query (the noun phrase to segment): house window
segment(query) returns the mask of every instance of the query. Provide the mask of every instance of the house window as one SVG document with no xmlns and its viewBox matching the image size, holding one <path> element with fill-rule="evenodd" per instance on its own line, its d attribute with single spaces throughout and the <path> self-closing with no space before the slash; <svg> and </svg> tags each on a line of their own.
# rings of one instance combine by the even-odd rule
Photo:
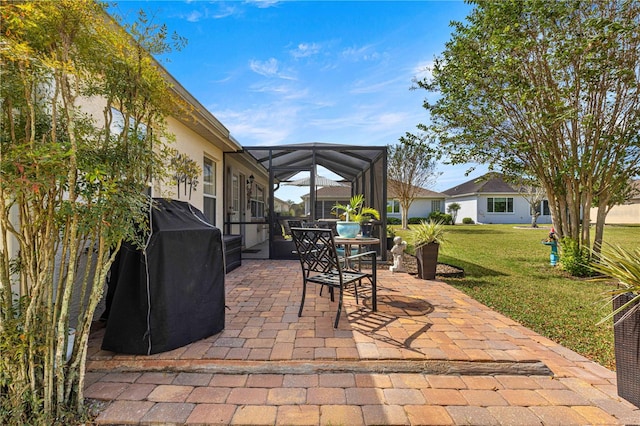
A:
<svg viewBox="0 0 640 426">
<path fill-rule="evenodd" d="M 216 163 L 212 160 L 210 158 L 204 157 L 203 164 L 203 213 L 212 225 L 216 225 Z"/>
<path fill-rule="evenodd" d="M 492 213 L 513 213 L 514 209 L 513 198 L 511 197 L 497 197 L 493 198 L 487 198 L 487 212 Z"/>
<path fill-rule="evenodd" d="M 239 212 L 240 210 L 240 195 L 239 178 L 237 174 L 233 174 L 232 177 L 232 208 L 233 212 Z"/>
<path fill-rule="evenodd" d="M 250 202 L 251 208 L 251 217 L 265 217 L 265 205 L 264 188 L 261 186 L 256 184 L 256 190 Z"/>
<path fill-rule="evenodd" d="M 331 219 L 336 217 L 332 214 L 332 210 L 334 203 L 333 201 L 317 200 L 316 203 L 316 219 Z"/>
<path fill-rule="evenodd" d="M 111 119 L 110 130 L 112 134 L 120 135 L 124 132 L 125 128 L 125 118 L 122 112 L 117 109 L 112 107 L 111 110 L 112 117 Z M 138 137 L 141 141 L 146 137 L 147 131 L 147 127 L 144 123 L 139 123 L 136 127 L 136 123 L 133 117 L 130 117 L 128 127 L 127 129 L 129 133 L 128 137 Z"/>
<path fill-rule="evenodd" d="M 387 203 L 387 213 L 400 213 L 400 204 L 399 200 L 388 200 Z"/>
<path fill-rule="evenodd" d="M 442 211 L 441 204 L 441 200 L 432 200 L 431 203 L 431 211 L 434 212 L 440 212 Z"/>
<path fill-rule="evenodd" d="M 541 202 L 542 210 L 541 214 L 544 216 L 550 216 L 549 200 L 544 200 Z"/>
</svg>

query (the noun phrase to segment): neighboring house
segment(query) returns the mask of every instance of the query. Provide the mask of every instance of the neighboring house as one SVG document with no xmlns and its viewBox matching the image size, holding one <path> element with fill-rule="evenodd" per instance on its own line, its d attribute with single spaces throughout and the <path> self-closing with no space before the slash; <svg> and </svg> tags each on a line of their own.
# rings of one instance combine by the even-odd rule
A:
<svg viewBox="0 0 640 426">
<path fill-rule="evenodd" d="M 500 173 L 488 173 L 480 177 L 466 182 L 442 192 L 447 195 L 445 210 L 452 202 L 461 205 L 457 215 L 456 223 L 461 223 L 464 218 L 470 218 L 477 223 L 496 224 L 500 223 L 505 224 L 509 223 L 520 224 L 531 223 L 530 206 L 528 201 L 516 190 L 504 181 Z M 552 223 L 547 201 L 543 199 L 541 214 L 536 222 L 545 224 Z"/>
<path fill-rule="evenodd" d="M 288 214 L 290 210 L 291 206 L 287 201 L 284 201 L 276 197 L 274 197 L 274 212 L 279 213 L 284 213 Z"/>
<path fill-rule="evenodd" d="M 630 200 L 623 204 L 614 206 L 609 212 L 605 220 L 605 224 L 640 224 L 640 178 L 632 182 L 634 189 L 634 194 Z M 593 221 L 595 220 L 597 213 L 597 208 L 591 208 L 590 215 Z"/>
<path fill-rule="evenodd" d="M 319 219 L 335 219 L 338 217 L 332 213 L 332 209 L 335 204 L 348 204 L 351 194 L 351 188 L 346 186 L 329 186 L 325 187 L 321 187 L 316 189 L 316 217 Z M 309 194 L 306 194 L 301 197 L 303 199 L 305 211 L 305 215 L 310 215 L 311 210 Z"/>
<path fill-rule="evenodd" d="M 316 212 L 318 218 L 329 218 L 334 219 L 337 217 L 332 214 L 332 208 L 336 203 L 347 204 L 351 196 L 351 189 L 348 187 L 323 187 L 317 189 L 316 196 Z M 445 203 L 445 194 L 419 188 L 416 197 L 410 207 L 408 217 L 428 217 L 432 211 L 444 211 Z M 387 198 L 387 218 L 394 217 L 401 218 L 399 200 L 394 198 L 394 194 L 388 191 Z M 304 201 L 306 214 L 310 213 L 309 198 L 309 194 L 302 196 Z"/>
<path fill-rule="evenodd" d="M 427 218 L 433 211 L 445 212 L 445 203 L 446 195 L 443 193 L 437 192 L 422 188 L 417 188 L 416 195 L 412 203 L 409 208 L 408 218 L 418 217 L 423 218 Z M 396 218 L 401 219 L 400 201 L 396 194 L 390 189 L 388 189 L 387 198 L 387 218 Z"/>
</svg>

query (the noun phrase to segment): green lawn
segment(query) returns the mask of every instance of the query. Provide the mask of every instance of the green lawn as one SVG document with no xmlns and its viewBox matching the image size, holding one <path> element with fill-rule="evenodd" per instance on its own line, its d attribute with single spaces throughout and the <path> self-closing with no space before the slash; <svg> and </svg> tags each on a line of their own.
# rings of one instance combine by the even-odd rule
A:
<svg viewBox="0 0 640 426">
<path fill-rule="evenodd" d="M 611 369 L 615 369 L 615 360 L 613 352 L 613 332 L 610 324 L 595 325 L 612 307 L 602 301 L 607 284 L 569 277 L 560 270 L 549 265 L 550 248 L 540 243 L 549 233 L 549 224 L 539 229 L 519 229 L 511 225 L 457 225 L 448 227 L 448 244 L 441 247 L 439 261 L 461 267 L 465 270 L 466 277 L 461 279 L 446 279 L 445 281 L 479 301 L 543 335 Z M 606 227 L 605 242 L 614 243 L 630 248 L 635 247 L 640 239 L 640 227 L 620 227 Z M 403 231 L 395 227 L 400 235 L 411 244 L 410 231 Z"/>
</svg>

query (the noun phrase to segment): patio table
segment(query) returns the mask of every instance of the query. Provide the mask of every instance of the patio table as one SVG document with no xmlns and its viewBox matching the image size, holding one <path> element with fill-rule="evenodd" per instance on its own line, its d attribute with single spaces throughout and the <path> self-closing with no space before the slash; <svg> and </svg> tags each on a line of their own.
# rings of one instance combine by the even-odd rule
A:
<svg viewBox="0 0 640 426">
<path fill-rule="evenodd" d="M 348 257 L 351 255 L 352 246 L 356 246 L 360 247 L 367 246 L 376 245 L 380 243 L 380 239 L 373 237 L 366 237 L 358 236 L 351 238 L 336 236 L 335 235 L 334 240 L 335 244 L 340 245 L 344 245 L 345 249 L 345 268 L 350 269 L 351 267 L 350 262 Z"/>
</svg>

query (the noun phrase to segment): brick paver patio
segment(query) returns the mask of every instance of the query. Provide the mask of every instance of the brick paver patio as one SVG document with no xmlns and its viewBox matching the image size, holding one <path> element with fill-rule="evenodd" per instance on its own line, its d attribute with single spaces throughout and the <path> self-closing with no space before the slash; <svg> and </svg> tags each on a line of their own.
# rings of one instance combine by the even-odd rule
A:
<svg viewBox="0 0 640 426">
<path fill-rule="evenodd" d="M 84 396 L 108 402 L 95 421 L 100 424 L 286 424 L 290 425 L 429 424 L 523 424 L 640 424 L 640 410 L 617 396 L 614 373 L 508 319 L 442 282 L 421 280 L 409 274 L 378 271 L 378 312 L 371 312 L 367 298 L 358 305 L 348 293 L 338 330 L 332 327 L 336 306 L 325 291 L 321 297 L 316 288 L 309 289 L 302 318 L 297 316 L 302 285 L 298 261 L 249 260 L 226 276 L 227 314 L 224 332 L 169 352 L 147 356 L 122 355 L 100 350 L 103 329 L 91 334 Z M 359 296 L 369 297 L 365 286 Z"/>
</svg>

